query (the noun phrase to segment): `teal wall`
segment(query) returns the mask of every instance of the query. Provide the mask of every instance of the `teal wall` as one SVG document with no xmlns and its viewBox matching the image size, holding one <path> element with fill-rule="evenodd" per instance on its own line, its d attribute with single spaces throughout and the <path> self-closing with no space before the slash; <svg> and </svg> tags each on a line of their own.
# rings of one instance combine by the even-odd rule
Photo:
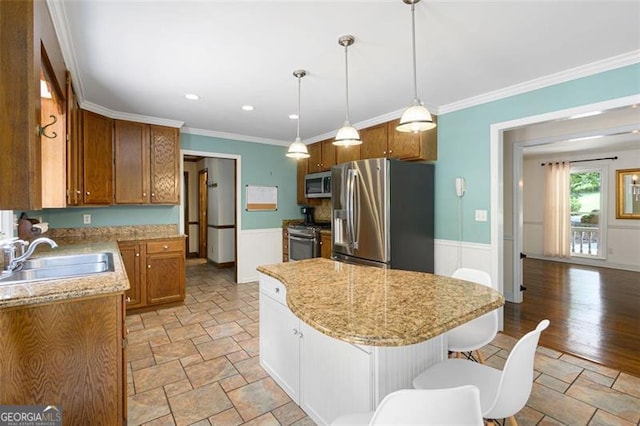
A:
<svg viewBox="0 0 640 426">
<path fill-rule="evenodd" d="M 241 159 L 242 206 L 245 206 L 245 185 L 278 186 L 278 210 L 271 212 L 248 212 L 243 209 L 241 213 L 241 229 L 277 228 L 281 226 L 283 219 L 301 217 L 296 198 L 296 165 L 295 160 L 285 157 L 286 147 L 193 135 L 182 133 L 181 138 L 181 148 L 188 150 L 239 155 Z M 179 206 L 112 206 L 99 208 L 81 208 L 47 209 L 28 213 L 30 217 L 42 217 L 42 220 L 49 223 L 51 228 L 109 226 L 179 223 Z M 83 225 L 83 214 L 91 214 L 93 222 L 89 225 Z"/>
<path fill-rule="evenodd" d="M 467 191 L 462 200 L 462 216 L 463 240 L 469 242 L 490 243 L 490 225 L 491 221 L 490 200 L 490 128 L 492 124 L 617 98 L 640 94 L 640 63 L 614 70 L 574 80 L 438 116 L 438 160 L 436 164 L 436 184 L 435 207 L 436 238 L 442 239 L 457 240 L 457 198 L 455 194 L 455 178 L 460 176 L 466 179 Z M 489 210 L 488 222 L 475 222 L 475 210 Z"/>
</svg>

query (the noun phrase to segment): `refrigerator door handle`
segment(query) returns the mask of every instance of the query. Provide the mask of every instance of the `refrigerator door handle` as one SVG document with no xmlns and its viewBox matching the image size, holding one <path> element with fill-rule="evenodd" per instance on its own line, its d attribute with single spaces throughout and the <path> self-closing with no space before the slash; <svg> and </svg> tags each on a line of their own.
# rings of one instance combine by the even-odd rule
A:
<svg viewBox="0 0 640 426">
<path fill-rule="evenodd" d="M 348 214 L 347 221 L 348 235 L 350 246 L 354 249 L 358 249 L 357 232 L 355 225 L 355 211 L 356 205 L 355 201 L 356 191 L 356 180 L 358 177 L 357 169 L 348 169 L 348 186 L 347 203 Z"/>
</svg>

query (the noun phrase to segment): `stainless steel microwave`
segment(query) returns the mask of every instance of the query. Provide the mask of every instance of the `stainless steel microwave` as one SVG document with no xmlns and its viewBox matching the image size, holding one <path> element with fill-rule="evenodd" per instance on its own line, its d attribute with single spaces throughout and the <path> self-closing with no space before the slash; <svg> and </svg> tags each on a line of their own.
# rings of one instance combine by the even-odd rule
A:
<svg viewBox="0 0 640 426">
<path fill-rule="evenodd" d="M 331 171 L 309 174 L 305 175 L 305 198 L 331 198 Z"/>
</svg>

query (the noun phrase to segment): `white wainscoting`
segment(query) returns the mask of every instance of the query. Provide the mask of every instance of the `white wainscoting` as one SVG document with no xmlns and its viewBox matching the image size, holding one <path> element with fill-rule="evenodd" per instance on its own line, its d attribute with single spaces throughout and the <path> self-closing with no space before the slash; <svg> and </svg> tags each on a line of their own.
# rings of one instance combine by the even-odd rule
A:
<svg viewBox="0 0 640 426">
<path fill-rule="evenodd" d="M 486 244 L 466 242 L 460 242 L 452 240 L 447 240 L 438 239 L 434 240 L 435 273 L 439 275 L 451 276 L 458 267 L 458 257 L 460 254 L 460 267 L 467 267 L 482 270 L 491 274 L 491 248 L 490 244 Z M 492 276 L 492 280 L 496 281 L 499 278 Z M 499 289 L 502 291 L 502 284 Z"/>
<path fill-rule="evenodd" d="M 258 281 L 258 272 L 256 269 L 259 265 L 278 263 L 282 262 L 282 228 L 268 228 L 270 229 L 243 230 L 239 232 L 238 240 L 238 265 L 237 278 L 239 283 Z"/>
</svg>

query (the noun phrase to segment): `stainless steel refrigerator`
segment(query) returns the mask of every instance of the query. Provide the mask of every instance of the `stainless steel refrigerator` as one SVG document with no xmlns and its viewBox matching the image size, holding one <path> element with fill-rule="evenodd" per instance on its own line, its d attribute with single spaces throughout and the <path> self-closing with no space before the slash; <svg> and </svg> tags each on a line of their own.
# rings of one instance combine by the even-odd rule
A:
<svg viewBox="0 0 640 426">
<path fill-rule="evenodd" d="M 387 159 L 371 159 L 344 163 L 332 167 L 332 256 L 335 260 L 408 270 L 434 272 L 434 209 L 434 166 L 430 164 L 405 162 Z"/>
</svg>

